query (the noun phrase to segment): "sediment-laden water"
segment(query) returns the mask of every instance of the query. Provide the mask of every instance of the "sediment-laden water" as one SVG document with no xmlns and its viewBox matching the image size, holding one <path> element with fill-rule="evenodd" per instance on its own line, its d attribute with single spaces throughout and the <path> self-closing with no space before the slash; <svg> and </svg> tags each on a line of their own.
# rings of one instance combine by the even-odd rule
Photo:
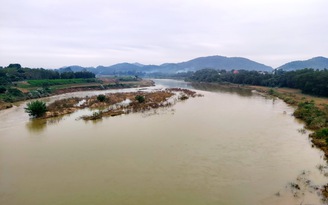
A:
<svg viewBox="0 0 328 205">
<path fill-rule="evenodd" d="M 71 115 L 49 120 L 30 120 L 24 110 L 24 103 L 11 109 L 0 112 L 0 204 L 11 205 L 57 205 L 61 204 L 80 205 L 116 204 L 125 205 L 155 205 L 252 204 L 319 204 L 323 203 L 317 193 L 318 187 L 328 182 L 324 174 L 326 164 L 320 151 L 312 147 L 307 136 L 297 131 L 304 126 L 291 116 L 293 108 L 278 100 L 269 99 L 252 92 L 229 88 L 223 89 L 216 86 L 194 85 L 178 81 L 166 80 L 156 80 L 157 87 L 181 87 L 195 89 L 205 97 L 192 98 L 168 108 L 142 113 L 138 113 L 103 119 L 94 123 L 76 119 L 88 111 L 79 111 Z M 46 99 L 49 102 L 63 97 L 89 95 L 110 92 L 108 91 L 67 94 Z"/>
</svg>

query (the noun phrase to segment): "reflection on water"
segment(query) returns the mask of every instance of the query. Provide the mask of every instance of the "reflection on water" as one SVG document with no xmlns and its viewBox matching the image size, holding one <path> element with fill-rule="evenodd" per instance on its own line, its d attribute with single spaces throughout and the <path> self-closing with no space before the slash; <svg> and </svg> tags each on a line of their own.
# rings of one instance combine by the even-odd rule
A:
<svg viewBox="0 0 328 205">
<path fill-rule="evenodd" d="M 159 87 L 157 86 L 168 87 L 172 87 L 170 88 L 175 87 L 182 88 L 191 89 L 193 88 L 191 84 L 191 83 L 186 82 L 182 81 L 167 79 L 152 79 L 155 83 L 156 86 Z"/>
<path fill-rule="evenodd" d="M 26 125 L 27 129 L 31 132 L 42 132 L 45 128 L 47 124 L 47 121 L 44 119 L 32 119 L 26 123 Z"/>
<path fill-rule="evenodd" d="M 247 89 L 243 89 L 242 87 L 233 87 L 223 86 L 214 84 L 198 83 L 192 83 L 191 85 L 194 89 L 199 90 L 209 91 L 213 92 L 230 93 L 234 93 L 245 97 L 252 96 L 252 92 L 251 91 Z"/>
<path fill-rule="evenodd" d="M 31 132 L 43 132 L 47 125 L 55 125 L 59 123 L 59 122 L 63 120 L 64 116 L 59 116 L 61 117 L 57 117 L 46 119 L 31 119 L 27 122 L 26 123 L 26 128 Z"/>
<path fill-rule="evenodd" d="M 0 113 L 0 204 L 11 205 L 77 204 L 81 205 L 88 204 L 101 205 L 106 204 L 155 205 L 252 204 L 322 204 L 317 194 L 317 188 L 328 182 L 326 178 L 317 167 L 327 167 L 322 153 L 311 146 L 308 137 L 298 132 L 303 126 L 291 116 L 283 113 L 292 113 L 293 109 L 279 100 L 273 101 L 251 93 L 244 93 L 237 90 L 225 90 L 177 81 L 167 80 L 156 80 L 157 88 L 176 86 L 198 89 L 205 97 L 192 98 L 165 109 L 106 118 L 98 122 L 87 122 L 76 119 L 90 111 L 82 110 L 62 118 L 47 120 L 29 120 L 23 108 L 19 107 Z M 73 95 L 92 95 L 100 92 L 80 92 Z M 57 99 L 51 96 L 50 101 Z"/>
<path fill-rule="evenodd" d="M 178 87 L 190 89 L 194 89 L 198 90 L 214 92 L 227 93 L 232 93 L 237 94 L 241 96 L 247 97 L 252 96 L 252 92 L 251 91 L 247 89 L 243 89 L 241 85 L 241 87 L 235 86 L 237 87 L 231 87 L 223 85 L 224 86 L 217 84 L 201 83 L 197 83 L 193 82 L 192 83 L 188 82 L 174 80 L 168 79 L 154 79 L 155 82 L 157 86 L 170 87 Z"/>
</svg>

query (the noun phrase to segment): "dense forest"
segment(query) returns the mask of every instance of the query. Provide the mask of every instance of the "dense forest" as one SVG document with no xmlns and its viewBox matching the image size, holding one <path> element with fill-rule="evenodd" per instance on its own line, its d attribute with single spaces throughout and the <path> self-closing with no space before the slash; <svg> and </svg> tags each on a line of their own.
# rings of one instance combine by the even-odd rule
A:
<svg viewBox="0 0 328 205">
<path fill-rule="evenodd" d="M 272 73 L 255 71 L 237 70 L 230 71 L 209 69 L 205 69 L 197 71 L 186 79 L 190 81 L 203 82 L 226 82 L 240 84 L 255 85 L 273 87 L 285 87 L 299 89 L 304 93 L 320 96 L 324 96 L 328 97 L 328 69 L 321 70 L 307 69 L 308 68 L 300 70 L 285 72 L 287 71 L 277 70 Z"/>
<path fill-rule="evenodd" d="M 64 72 L 60 72 L 53 70 L 45 69 L 39 68 L 41 69 L 24 68 L 19 64 L 10 64 L 9 66 L 2 68 L 0 68 L 0 86 L 8 85 L 14 82 L 27 80 L 48 79 L 65 79 L 86 78 L 95 78 L 95 74 L 87 71 L 73 72 L 70 70 L 68 70 Z"/>
<path fill-rule="evenodd" d="M 0 101 L 9 102 L 13 102 L 21 100 L 30 99 L 48 96 L 51 91 L 50 86 L 57 86 L 65 84 L 80 83 L 84 83 L 95 82 L 95 74 L 87 71 L 73 72 L 70 70 L 63 72 L 59 72 L 54 70 L 42 69 L 23 68 L 20 64 L 11 64 L 6 67 L 0 67 Z"/>
</svg>

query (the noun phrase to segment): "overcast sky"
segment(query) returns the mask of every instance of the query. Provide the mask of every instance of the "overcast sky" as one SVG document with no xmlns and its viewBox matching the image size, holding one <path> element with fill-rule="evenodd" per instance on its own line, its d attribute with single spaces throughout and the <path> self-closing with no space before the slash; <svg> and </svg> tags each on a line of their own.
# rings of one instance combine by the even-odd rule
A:
<svg viewBox="0 0 328 205">
<path fill-rule="evenodd" d="M 0 0 L 0 65 L 5 66 L 11 63 L 19 63 L 27 67 L 34 67 L 55 68 L 71 65 L 93 66 L 102 65 L 110 65 L 122 62 L 138 62 L 144 64 L 161 64 L 167 62 L 179 62 L 202 56 L 219 55 L 231 57 L 244 57 L 274 67 L 278 66 L 292 60 L 303 60 L 316 56 L 323 56 L 328 57 L 328 0 L 323 0 Z"/>
</svg>

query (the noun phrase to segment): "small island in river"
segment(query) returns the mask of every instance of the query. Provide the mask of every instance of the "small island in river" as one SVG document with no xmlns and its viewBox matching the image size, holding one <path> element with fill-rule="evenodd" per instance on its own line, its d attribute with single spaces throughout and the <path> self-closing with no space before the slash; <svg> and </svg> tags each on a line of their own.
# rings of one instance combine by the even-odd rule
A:
<svg viewBox="0 0 328 205">
<path fill-rule="evenodd" d="M 113 93 L 109 93 L 102 95 L 88 97 L 76 97 L 58 100 L 52 103 L 47 106 L 47 111 L 43 117 L 44 118 L 49 118 L 56 117 L 72 113 L 78 110 L 89 108 L 95 110 L 92 115 L 81 116 L 81 118 L 85 120 L 96 120 L 106 116 L 114 116 L 131 113 L 132 112 L 141 112 L 162 107 L 167 107 L 173 105 L 175 102 L 185 100 L 191 97 L 202 96 L 193 91 L 187 89 L 175 88 L 171 88 L 169 89 L 164 89 L 152 91 L 124 92 Z"/>
</svg>

